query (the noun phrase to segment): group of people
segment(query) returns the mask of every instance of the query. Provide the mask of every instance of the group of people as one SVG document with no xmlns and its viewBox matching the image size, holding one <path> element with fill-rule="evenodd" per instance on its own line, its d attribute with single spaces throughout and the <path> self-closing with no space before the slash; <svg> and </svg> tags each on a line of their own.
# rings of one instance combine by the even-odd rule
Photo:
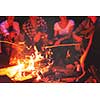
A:
<svg viewBox="0 0 100 100">
<path fill-rule="evenodd" d="M 76 67 L 77 72 L 78 71 L 80 71 L 81 67 L 84 73 L 84 62 L 88 53 L 92 43 L 92 39 L 94 34 L 95 28 L 95 24 L 97 20 L 97 17 L 95 16 L 90 16 L 86 17 L 86 19 L 81 22 L 77 28 L 75 28 L 75 21 L 71 19 L 67 19 L 69 18 L 66 16 L 59 16 L 59 21 L 55 23 L 54 24 L 54 32 L 53 39 L 51 40 L 49 40 L 48 29 L 47 23 L 42 17 L 36 16 L 29 16 L 29 19 L 23 23 L 22 27 L 21 29 L 19 23 L 14 20 L 15 17 L 13 16 L 7 16 L 5 21 L 3 21 L 0 25 L 0 39 L 4 41 L 9 41 L 7 42 L 15 43 L 24 42 L 26 46 L 27 47 L 29 48 L 35 45 L 36 45 L 39 51 L 41 52 L 42 50 L 41 46 L 52 45 L 58 45 L 58 48 L 54 49 L 56 48 L 53 49 L 54 55 L 55 64 L 58 65 L 58 64 L 61 66 L 70 64 L 74 64 Z M 12 44 L 2 43 L 1 41 L 0 46 L 1 44 L 0 50 L 2 54 L 2 52 L 5 53 L 8 57 L 8 59 L 16 55 L 14 54 L 17 53 L 16 47 Z M 60 48 L 59 44 L 72 44 L 71 46 L 61 46 Z M 77 44 L 75 45 L 73 45 L 75 43 Z M 79 45 L 77 45 L 79 43 L 81 44 Z M 33 51 L 34 53 L 34 50 Z"/>
</svg>

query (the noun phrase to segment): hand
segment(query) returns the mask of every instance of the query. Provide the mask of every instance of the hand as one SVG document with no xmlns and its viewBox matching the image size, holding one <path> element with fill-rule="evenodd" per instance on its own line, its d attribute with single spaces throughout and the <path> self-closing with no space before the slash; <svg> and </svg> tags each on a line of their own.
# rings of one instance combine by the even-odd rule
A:
<svg viewBox="0 0 100 100">
<path fill-rule="evenodd" d="M 53 43 L 53 41 L 49 40 L 49 44 L 52 45 Z"/>
<path fill-rule="evenodd" d="M 15 32 L 10 32 L 9 37 L 10 35 L 11 39 L 16 37 L 17 35 L 17 33 Z"/>
<path fill-rule="evenodd" d="M 41 37 L 41 33 L 39 31 L 34 37 L 34 42 L 37 42 L 35 43 L 39 42 L 39 41 Z"/>
<path fill-rule="evenodd" d="M 82 38 L 80 36 L 77 40 L 77 42 L 82 42 Z"/>
<path fill-rule="evenodd" d="M 75 38 L 76 43 L 77 42 L 82 42 L 82 38 L 78 36 Z"/>
<path fill-rule="evenodd" d="M 77 42 L 82 42 L 82 38 L 79 36 L 75 34 L 77 33 L 73 32 L 72 35 L 73 39 Z"/>
<path fill-rule="evenodd" d="M 55 45 L 59 45 L 60 43 L 60 41 L 56 41 L 55 44 Z"/>
</svg>

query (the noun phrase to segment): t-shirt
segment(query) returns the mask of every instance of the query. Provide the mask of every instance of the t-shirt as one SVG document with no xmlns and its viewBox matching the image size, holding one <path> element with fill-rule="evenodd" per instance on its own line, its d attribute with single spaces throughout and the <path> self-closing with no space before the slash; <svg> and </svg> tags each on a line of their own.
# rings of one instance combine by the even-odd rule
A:
<svg viewBox="0 0 100 100">
<path fill-rule="evenodd" d="M 57 33 L 60 35 L 65 35 L 70 34 L 70 29 L 73 25 L 74 28 L 74 21 L 73 20 L 69 20 L 68 23 L 65 28 L 61 28 L 59 24 L 59 22 L 56 22 L 54 25 L 54 30 L 59 32 Z"/>
<path fill-rule="evenodd" d="M 20 32 L 20 30 L 19 23 L 14 21 L 12 27 L 12 28 L 10 28 L 8 23 L 7 20 L 3 22 L 0 24 L 0 27 L 5 36 L 8 35 L 9 35 L 9 27 L 10 29 L 10 30 L 13 29 L 13 31 L 17 33 L 17 36 Z"/>
</svg>

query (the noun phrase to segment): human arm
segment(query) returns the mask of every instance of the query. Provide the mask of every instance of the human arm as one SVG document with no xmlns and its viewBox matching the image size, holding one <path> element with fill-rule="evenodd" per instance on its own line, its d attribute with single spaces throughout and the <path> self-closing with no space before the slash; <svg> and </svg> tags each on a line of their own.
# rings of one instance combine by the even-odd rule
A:
<svg viewBox="0 0 100 100">
<path fill-rule="evenodd" d="M 14 22 L 14 30 L 17 35 L 21 34 L 20 33 L 20 29 L 19 24 L 18 22 Z"/>
<path fill-rule="evenodd" d="M 0 25 L 1 33 L 4 34 L 2 35 L 6 37 L 6 36 L 10 34 L 7 29 L 8 27 L 7 28 L 8 24 L 7 26 L 7 21 L 5 21 L 1 23 Z"/>
<path fill-rule="evenodd" d="M 65 29 L 65 34 L 66 32 L 65 36 L 64 36 L 57 41 L 56 42 L 55 44 L 59 44 L 63 41 L 71 38 L 72 32 L 74 28 L 75 24 L 73 20 L 70 20 L 69 19 L 68 24 Z"/>
</svg>

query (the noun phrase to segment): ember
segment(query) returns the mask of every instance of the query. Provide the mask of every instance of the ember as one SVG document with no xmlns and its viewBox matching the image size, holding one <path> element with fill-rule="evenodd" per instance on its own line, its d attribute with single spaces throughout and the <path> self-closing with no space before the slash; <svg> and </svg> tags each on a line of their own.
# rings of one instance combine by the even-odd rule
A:
<svg viewBox="0 0 100 100">
<path fill-rule="evenodd" d="M 66 82 L 66 83 L 73 82 L 100 82 L 100 75 L 98 74 L 100 70 L 97 70 L 100 67 L 96 68 L 92 66 L 98 66 L 98 65 L 98 61 L 96 65 L 95 61 L 96 53 L 99 56 L 95 51 L 99 51 L 93 49 L 95 45 L 95 41 L 93 44 L 95 34 L 99 33 L 98 31 L 100 28 L 96 28 L 98 27 L 99 20 L 100 19 L 95 16 L 88 16 L 83 21 L 83 17 L 79 22 L 80 23 L 79 26 L 77 20 L 78 22 L 79 18 L 75 18 L 76 22 L 72 19 L 68 19 L 71 17 L 63 16 L 59 16 L 59 21 L 56 22 L 57 18 L 55 17 L 52 21 L 53 17 L 48 20 L 47 16 L 46 18 L 46 22 L 42 16 L 29 16 L 26 17 L 19 21 L 18 19 L 18 22 L 14 20 L 15 16 L 7 16 L 5 21 L 1 20 L 0 25 L 0 77 L 0 81 L 3 82 L 9 82 L 7 81 L 15 82 L 31 82 L 35 83 L 36 82 L 55 83 Z M 91 56 L 90 51 L 94 52 Z M 88 59 L 93 58 L 92 62 Z M 26 19 L 28 17 L 27 21 Z M 55 30 L 50 30 L 53 29 Z M 77 21 L 77 25 L 76 24 Z M 7 76 L 7 80 L 6 79 Z"/>
<path fill-rule="evenodd" d="M 34 46 L 35 53 L 33 54 L 32 52 L 31 56 L 27 55 L 26 54 L 24 59 L 23 57 L 18 59 L 16 57 L 11 59 L 10 62 L 10 64 L 15 64 L 15 66 L 12 66 L 5 68 L 0 69 L 0 75 L 6 75 L 10 78 L 12 79 L 10 80 L 17 81 L 22 81 L 33 78 L 36 78 L 37 81 L 41 79 L 41 75 L 40 77 L 39 72 L 42 74 L 48 71 L 48 70 L 52 63 L 47 63 L 49 64 L 45 66 L 44 64 L 44 67 L 42 63 L 43 68 L 42 66 L 41 68 L 41 61 L 45 60 L 46 59 L 42 56 L 41 55 L 38 51 L 36 47 Z"/>
</svg>

